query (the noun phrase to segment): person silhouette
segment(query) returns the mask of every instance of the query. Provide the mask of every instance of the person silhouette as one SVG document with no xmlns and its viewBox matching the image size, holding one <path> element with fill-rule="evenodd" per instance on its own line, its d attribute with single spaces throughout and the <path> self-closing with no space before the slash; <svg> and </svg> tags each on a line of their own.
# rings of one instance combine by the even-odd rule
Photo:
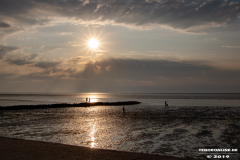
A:
<svg viewBox="0 0 240 160">
<path fill-rule="evenodd" d="M 168 107 L 167 101 L 165 101 L 165 110 L 166 108 L 167 107 Z"/>
<path fill-rule="evenodd" d="M 88 102 L 88 98 L 86 98 L 86 102 Z"/>
</svg>

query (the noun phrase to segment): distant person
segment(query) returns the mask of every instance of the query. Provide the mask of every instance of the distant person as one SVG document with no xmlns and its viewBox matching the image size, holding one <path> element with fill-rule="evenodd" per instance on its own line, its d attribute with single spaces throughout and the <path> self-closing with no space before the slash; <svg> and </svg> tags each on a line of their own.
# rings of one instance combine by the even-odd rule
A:
<svg viewBox="0 0 240 160">
<path fill-rule="evenodd" d="M 166 108 L 167 107 L 168 107 L 167 101 L 165 101 L 165 110 Z"/>
<path fill-rule="evenodd" d="M 86 102 L 88 102 L 88 98 L 86 98 Z"/>
</svg>

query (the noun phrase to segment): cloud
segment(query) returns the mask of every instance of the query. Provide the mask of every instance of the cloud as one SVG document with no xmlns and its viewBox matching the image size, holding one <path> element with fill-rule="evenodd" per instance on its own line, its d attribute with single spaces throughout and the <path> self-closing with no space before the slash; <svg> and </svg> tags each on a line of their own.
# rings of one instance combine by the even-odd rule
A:
<svg viewBox="0 0 240 160">
<path fill-rule="evenodd" d="M 239 2 L 230 2 L 229 5 L 232 5 L 239 4 Z"/>
<path fill-rule="evenodd" d="M 154 53 L 177 53 L 175 52 L 163 51 L 149 51 L 147 52 Z"/>
<path fill-rule="evenodd" d="M 8 53 L 15 50 L 19 49 L 19 47 L 7 46 L 0 45 L 0 59 L 4 59 L 2 58 Z"/>
<path fill-rule="evenodd" d="M 211 70 L 211 66 L 199 64 L 198 65 L 193 62 L 182 62 L 162 60 L 150 61 L 152 60 L 144 60 L 124 59 L 109 59 L 107 60 L 97 61 L 94 63 L 88 63 L 83 73 L 83 77 L 87 79 L 93 79 L 106 78 L 118 80 L 123 79 L 139 80 L 146 81 L 155 79 L 155 81 L 159 77 L 178 78 L 200 76 L 202 75 L 202 71 L 206 71 Z M 111 70 L 107 70 L 106 68 L 110 68 L 111 65 Z"/>
<path fill-rule="evenodd" d="M 218 39 L 216 38 L 206 38 L 203 40 L 208 41 L 214 41 Z"/>
<path fill-rule="evenodd" d="M 54 68 L 60 64 L 62 62 L 48 61 L 39 61 L 41 62 L 37 62 L 35 65 L 35 67 L 44 68 L 42 69 L 47 69 Z"/>
<path fill-rule="evenodd" d="M 37 53 L 33 54 L 31 54 L 30 57 L 26 57 L 22 56 L 21 58 L 13 57 L 15 58 L 9 58 L 4 61 L 6 61 L 10 64 L 18 65 L 21 66 L 30 64 L 34 64 L 35 63 L 35 59 L 40 55 Z"/>
<path fill-rule="evenodd" d="M 192 83 L 201 81 L 205 83 L 215 82 L 217 80 L 228 81 L 235 77 L 235 79 L 239 79 L 240 77 L 235 75 L 239 75 L 240 71 L 227 71 L 210 66 L 206 61 L 205 63 L 198 61 L 179 61 L 157 60 L 144 60 L 122 59 L 109 59 L 107 60 L 97 61 L 94 63 L 88 63 L 85 68 L 84 71 L 76 75 L 72 75 L 72 77 L 95 81 L 99 81 L 108 79 L 110 81 L 124 81 L 128 80 L 135 81 L 155 81 L 159 85 L 170 82 L 178 84 L 178 82 L 185 83 L 187 86 L 188 81 Z M 164 80 L 164 83 L 160 82 Z"/>
<path fill-rule="evenodd" d="M 39 54 L 37 53 L 33 54 L 32 54 L 30 58 L 29 59 L 29 60 L 33 60 L 39 56 Z"/>
<path fill-rule="evenodd" d="M 6 61 L 10 64 L 20 65 L 21 66 L 22 65 L 31 64 L 34 62 L 27 60 L 29 59 L 7 59 Z"/>
<path fill-rule="evenodd" d="M 229 48 L 240 48 L 240 46 L 222 46 L 220 47 Z"/>
<path fill-rule="evenodd" d="M 111 66 L 107 66 L 106 65 L 105 70 L 110 71 Z"/>
<path fill-rule="evenodd" d="M 35 53 L 28 56 L 23 56 L 19 58 L 15 57 L 6 59 L 5 61 L 12 65 L 14 65 L 23 66 L 28 65 L 29 69 L 33 69 L 35 72 L 36 68 L 34 67 L 40 68 L 45 70 L 38 70 L 38 74 L 31 74 L 30 74 L 32 79 L 33 77 L 33 75 L 37 75 L 40 73 L 43 77 L 43 75 L 48 76 L 52 74 L 58 74 L 56 75 L 63 74 L 69 74 L 73 69 L 67 68 L 69 69 L 60 69 L 59 66 L 62 62 L 60 61 L 42 60 L 38 61 L 39 53 Z M 21 68 L 18 69 L 21 70 Z M 26 69 L 27 68 L 23 69 L 26 70 Z M 35 76 L 34 80 L 36 78 Z M 29 72 L 31 73 L 31 71 Z M 71 73 L 73 73 L 72 71 Z"/>
<path fill-rule="evenodd" d="M 70 46 L 76 47 L 80 47 L 82 45 L 72 45 Z"/>
<path fill-rule="evenodd" d="M 109 6 L 103 5 L 94 13 L 96 14 L 91 14 L 91 17 L 96 17 L 95 19 L 100 18 L 101 21 L 108 20 L 114 21 L 115 23 L 133 25 L 137 26 L 141 26 L 153 24 L 157 25 L 168 26 L 172 28 L 185 30 L 187 29 L 199 27 L 217 27 L 222 26 L 229 22 L 237 19 L 237 15 L 239 12 L 239 4 L 235 4 L 231 5 L 223 1 L 216 0 L 208 1 L 197 1 L 197 3 L 192 3 L 192 1 L 184 1 L 166 0 L 162 0 L 162 1 L 150 3 L 139 3 L 123 4 L 117 4 L 113 3 Z M 90 4 L 85 7 L 98 7 Z M 99 14 L 99 18 L 95 16 Z"/>
<path fill-rule="evenodd" d="M 70 63 L 75 64 L 76 64 L 84 58 L 81 56 L 78 57 L 76 57 L 69 60 Z"/>
<path fill-rule="evenodd" d="M 101 66 L 97 65 L 96 64 L 94 68 L 93 69 L 93 70 L 96 74 L 100 74 L 101 72 Z"/>
<path fill-rule="evenodd" d="M 68 77 L 78 82 L 75 87 L 78 92 L 153 92 L 218 92 L 229 91 L 240 92 L 240 87 L 239 83 L 240 77 L 240 70 L 225 70 L 210 66 L 209 62 L 193 61 L 179 61 L 157 60 L 145 60 L 123 59 L 107 59 L 94 62 L 89 62 L 81 72 L 72 72 Z"/>
<path fill-rule="evenodd" d="M 43 84 L 51 86 L 58 90 L 61 90 L 61 84 L 71 87 L 72 91 L 81 92 L 161 92 L 236 92 L 240 92 L 240 87 L 239 83 L 240 79 L 240 70 L 226 70 L 214 67 L 210 65 L 210 62 L 198 61 L 180 61 L 158 60 L 145 60 L 123 59 L 110 59 L 106 59 L 99 61 L 91 62 L 87 63 L 82 71 L 78 71 L 70 66 L 66 67 L 63 67 L 61 62 L 49 61 L 42 61 L 33 63 L 30 67 L 37 67 L 45 70 L 39 70 L 30 74 L 18 75 L 18 77 L 14 79 L 15 82 L 20 81 L 25 81 L 26 83 L 37 81 L 39 85 L 33 85 L 32 90 L 38 89 L 38 86 L 43 86 Z M 2 75 L 7 84 L 8 75 Z M 11 79 L 9 79 L 9 84 L 12 84 Z M 17 62 L 22 64 L 27 62 Z"/>
<path fill-rule="evenodd" d="M 71 35 L 73 33 L 71 32 L 64 32 L 60 33 L 60 35 Z"/>
<path fill-rule="evenodd" d="M 8 24 L 3 22 L 0 22 L 0 28 L 10 28 L 12 26 Z"/>
<path fill-rule="evenodd" d="M 183 0 L 178 1 L 172 0 L 163 0 L 159 1 L 155 0 L 147 1 L 142 0 L 131 3 L 124 3 L 124 1 L 111 1 L 99 3 L 85 3 L 85 1 L 71 0 L 73 1 L 55 1 L 57 0 L 47 1 L 34 0 L 32 1 L 23 0 L 20 2 L 16 1 L 2 0 L 0 8 L 0 13 L 5 19 L 10 18 L 20 24 L 29 25 L 45 25 L 54 20 L 54 17 L 73 18 L 81 23 L 87 23 L 91 22 L 98 23 L 103 25 L 109 23 L 132 27 L 154 26 L 158 25 L 180 30 L 195 32 L 200 29 L 212 27 L 220 27 L 233 22 L 237 22 L 240 9 L 240 4 L 221 0 L 202 0 L 204 1 L 196 0 L 197 1 Z"/>
</svg>

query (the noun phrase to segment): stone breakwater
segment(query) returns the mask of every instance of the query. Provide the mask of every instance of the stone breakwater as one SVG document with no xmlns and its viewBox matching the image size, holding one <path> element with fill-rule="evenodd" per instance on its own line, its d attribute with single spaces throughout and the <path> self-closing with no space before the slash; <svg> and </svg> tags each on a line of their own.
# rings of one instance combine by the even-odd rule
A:
<svg viewBox="0 0 240 160">
<path fill-rule="evenodd" d="M 30 105 L 17 105 L 13 106 L 3 107 L 0 106 L 0 110 L 15 110 L 32 109 L 40 109 L 53 108 L 57 108 L 74 107 L 82 107 L 99 106 L 115 106 L 134 105 L 139 104 L 142 102 L 134 101 L 126 101 L 122 102 L 101 102 L 83 103 L 78 103 L 70 104 L 66 103 L 54 104 Z"/>
</svg>

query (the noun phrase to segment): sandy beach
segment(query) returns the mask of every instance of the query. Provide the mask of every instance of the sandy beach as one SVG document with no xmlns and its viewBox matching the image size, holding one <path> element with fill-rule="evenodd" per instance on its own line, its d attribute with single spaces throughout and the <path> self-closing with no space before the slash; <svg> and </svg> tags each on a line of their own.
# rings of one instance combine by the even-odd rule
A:
<svg viewBox="0 0 240 160">
<path fill-rule="evenodd" d="M 104 159 L 105 160 L 135 160 L 133 159 L 140 160 L 144 160 L 148 159 L 155 160 L 186 160 L 183 158 L 179 158 L 163 156 L 147 154 L 127 152 L 108 150 L 98 149 L 83 147 L 54 143 L 34 141 L 18 139 L 12 138 L 0 137 L 0 154 L 1 160 L 18 160 L 22 159 L 27 160 L 65 160 L 65 159 L 69 160 L 73 160 L 77 159 L 98 160 Z"/>
</svg>

